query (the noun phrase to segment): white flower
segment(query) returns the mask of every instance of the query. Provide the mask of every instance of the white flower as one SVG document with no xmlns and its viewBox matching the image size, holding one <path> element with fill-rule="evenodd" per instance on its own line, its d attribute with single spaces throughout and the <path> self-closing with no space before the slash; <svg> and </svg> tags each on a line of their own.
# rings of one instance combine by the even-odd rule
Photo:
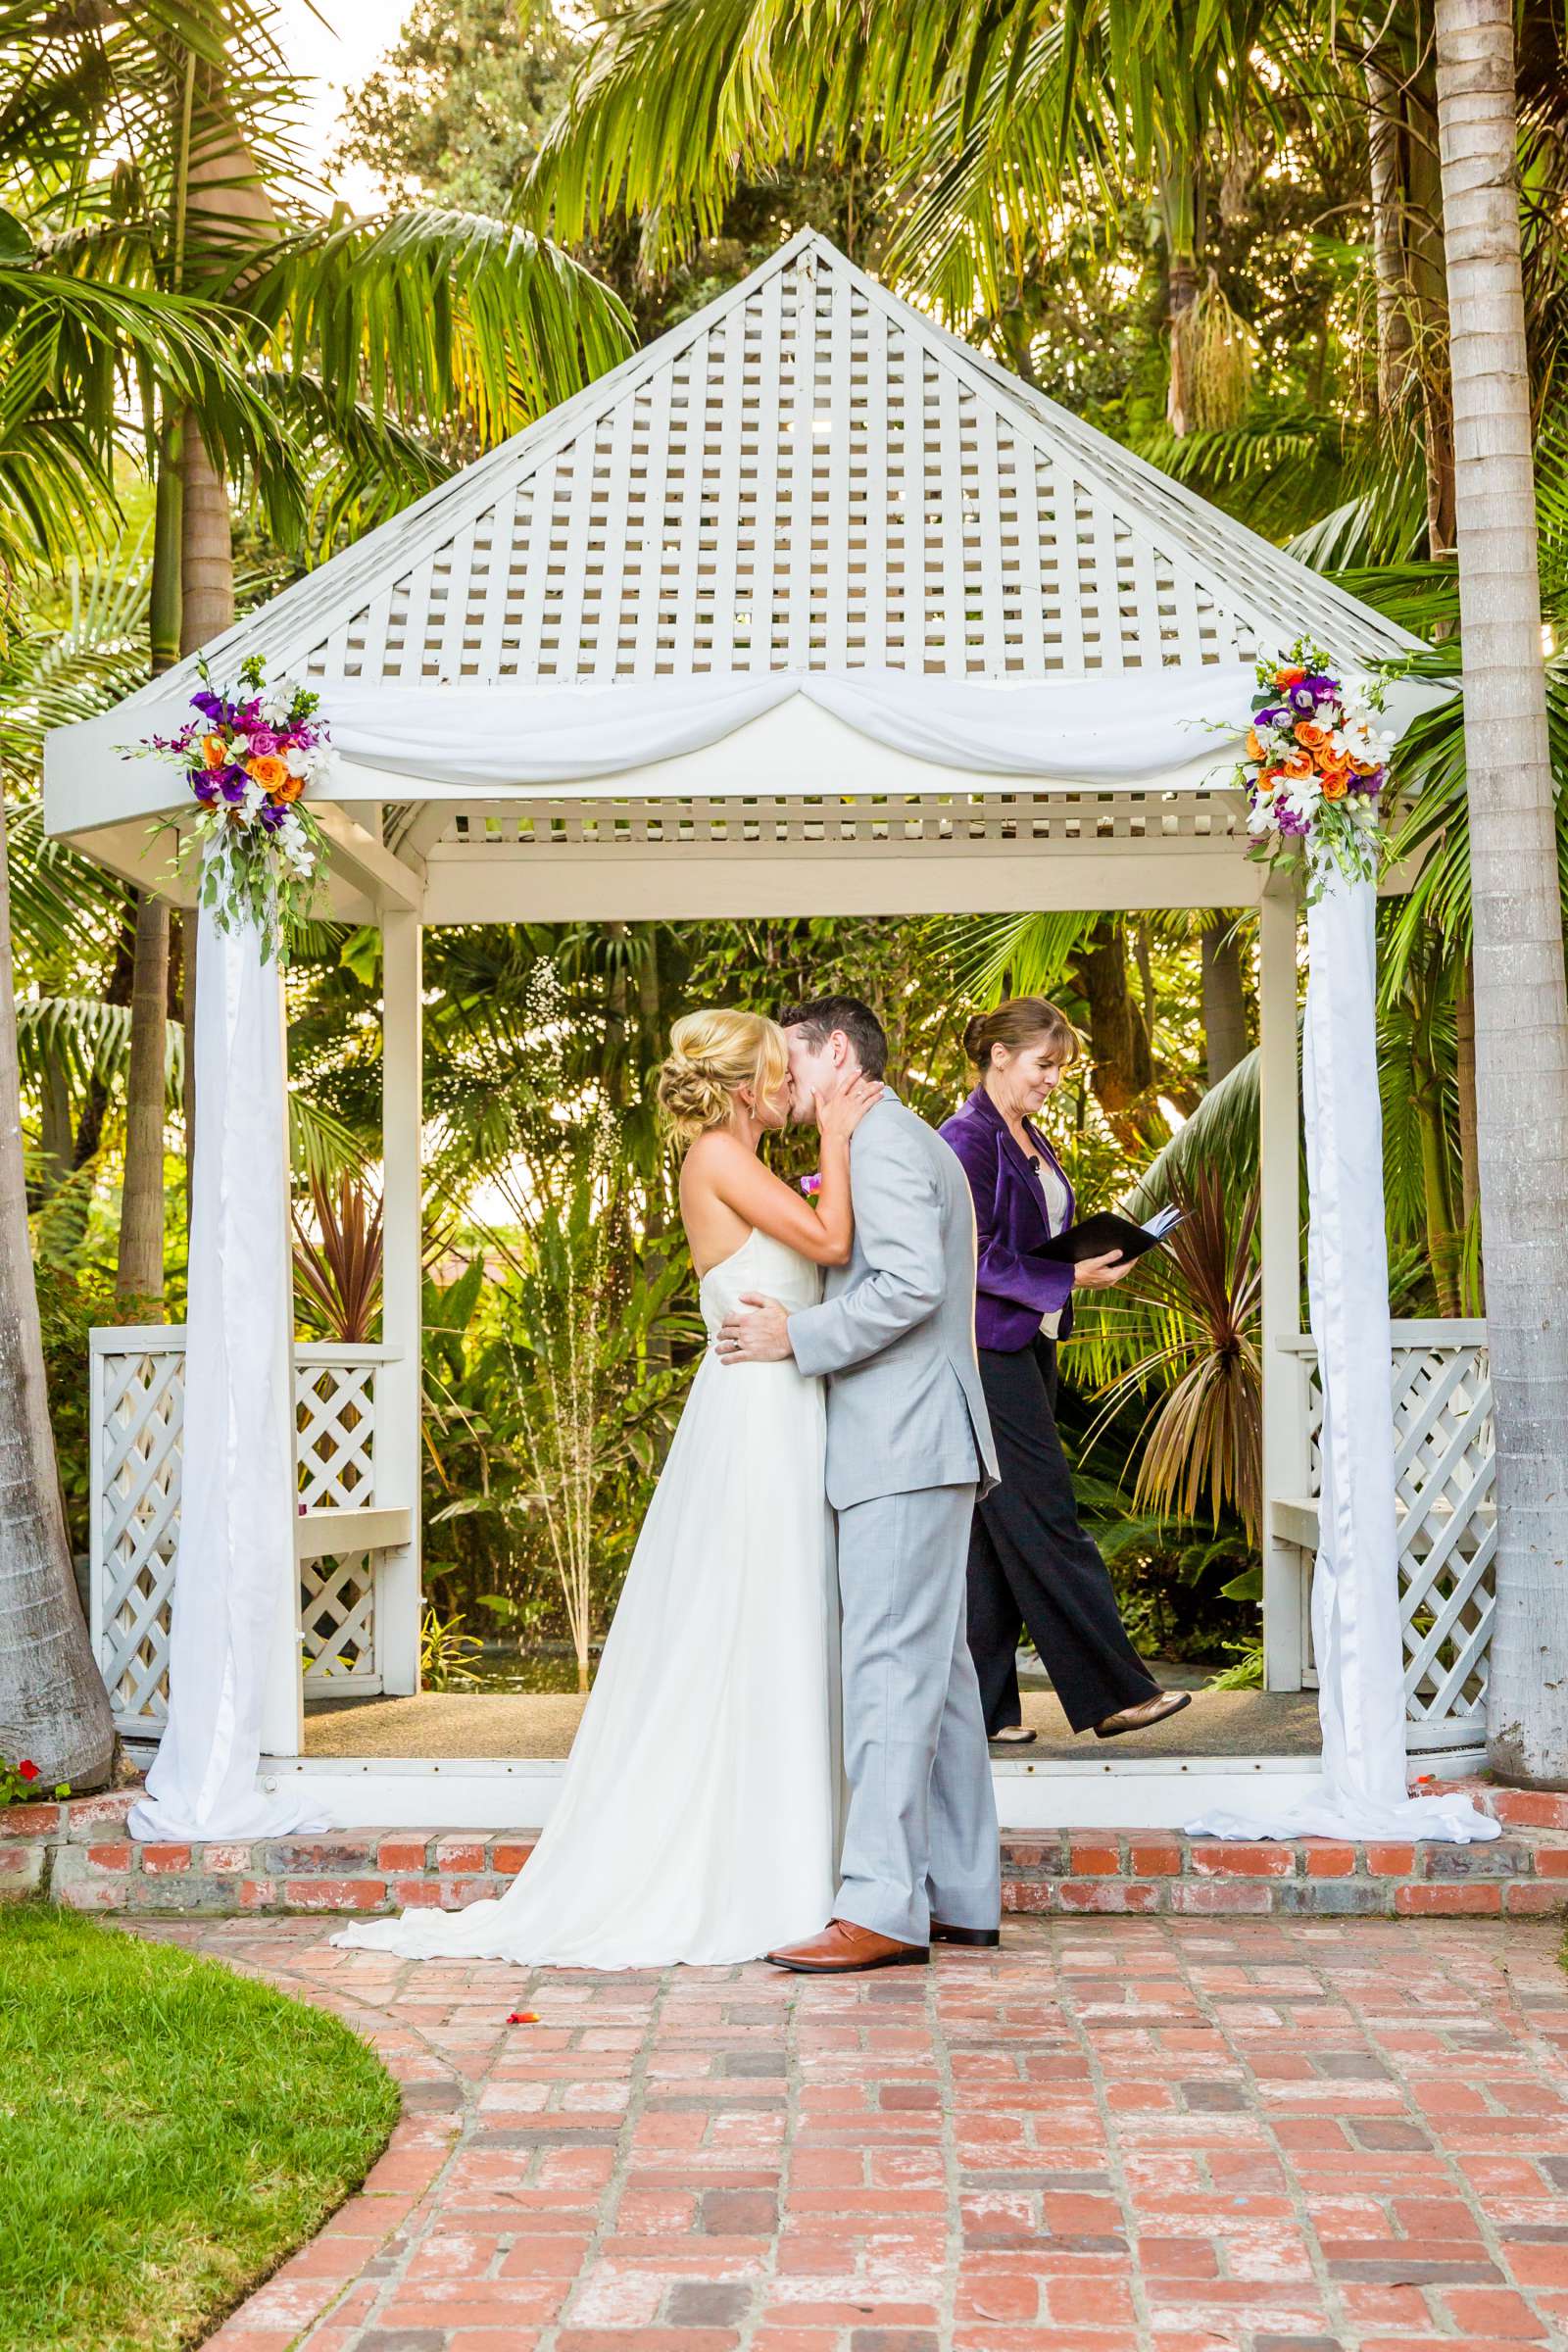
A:
<svg viewBox="0 0 1568 2352">
<path fill-rule="evenodd" d="M 296 776 L 308 775 L 310 764 L 310 754 L 299 745 L 289 745 L 282 754 L 289 774 Z"/>
<path fill-rule="evenodd" d="M 261 701 L 260 711 L 263 722 L 270 728 L 275 729 L 287 723 L 292 707 L 292 699 L 273 689 Z"/>
<path fill-rule="evenodd" d="M 240 805 L 242 815 L 246 822 L 252 821 L 267 797 L 262 786 L 253 778 L 247 778 L 243 799 Z"/>
<path fill-rule="evenodd" d="M 1274 820 L 1269 804 L 1260 801 L 1250 809 L 1248 817 L 1248 829 L 1251 834 L 1260 836 L 1274 829 Z"/>
</svg>

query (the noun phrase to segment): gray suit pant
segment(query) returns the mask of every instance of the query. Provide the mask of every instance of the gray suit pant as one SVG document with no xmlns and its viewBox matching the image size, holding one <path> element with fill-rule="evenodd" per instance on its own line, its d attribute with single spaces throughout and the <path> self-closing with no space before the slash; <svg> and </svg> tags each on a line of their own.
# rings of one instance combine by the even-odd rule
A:
<svg viewBox="0 0 1568 2352">
<path fill-rule="evenodd" d="M 872 1498 L 838 1513 L 846 1778 L 850 1787 L 836 1915 L 905 1942 L 925 1943 L 933 1915 L 949 1925 L 994 1929 L 1000 1920 L 999 1832 L 982 1707 L 966 1633 L 966 1560 L 975 1488 L 967 1485 L 925 1489 Z"/>
</svg>

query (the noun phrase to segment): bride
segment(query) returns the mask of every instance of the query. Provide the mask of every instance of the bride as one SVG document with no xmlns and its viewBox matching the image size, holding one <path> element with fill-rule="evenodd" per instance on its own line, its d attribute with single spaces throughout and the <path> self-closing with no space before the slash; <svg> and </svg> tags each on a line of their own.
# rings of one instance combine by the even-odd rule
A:
<svg viewBox="0 0 1568 2352">
<path fill-rule="evenodd" d="M 883 1089 L 858 1077 L 832 1100 L 815 1099 L 821 1134 L 821 1186 L 815 1210 L 757 1157 L 760 1137 L 785 1126 L 790 1108 L 786 1039 L 775 1023 L 753 1013 L 713 1008 L 676 1022 L 658 1096 L 683 1155 L 679 1200 L 710 1340 L 643 1526 L 555 1809 L 529 1861 L 501 1899 L 359 1923 L 332 1940 L 415 1957 L 462 1957 L 606 1969 L 747 1960 L 819 1931 L 835 1889 L 838 1741 L 837 1612 L 830 1517 L 824 1494 L 824 1411 L 820 1384 L 786 1361 L 723 1368 L 710 1344 L 744 1293 L 765 1292 L 792 1309 L 817 1301 L 820 1266 L 847 1262 L 852 1243 L 849 1138 Z"/>
</svg>

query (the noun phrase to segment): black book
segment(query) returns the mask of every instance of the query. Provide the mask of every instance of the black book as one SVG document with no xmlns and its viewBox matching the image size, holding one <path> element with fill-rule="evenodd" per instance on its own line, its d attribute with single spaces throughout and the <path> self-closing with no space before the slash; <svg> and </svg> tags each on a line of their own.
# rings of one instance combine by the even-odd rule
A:
<svg viewBox="0 0 1568 2352">
<path fill-rule="evenodd" d="M 1129 1261 L 1156 1247 L 1181 1220 L 1180 1213 L 1167 1208 L 1159 1212 L 1147 1224 L 1140 1224 L 1111 1210 L 1096 1211 L 1038 1248 L 1032 1254 L 1052 1261 L 1074 1263 L 1118 1251 Z"/>
</svg>

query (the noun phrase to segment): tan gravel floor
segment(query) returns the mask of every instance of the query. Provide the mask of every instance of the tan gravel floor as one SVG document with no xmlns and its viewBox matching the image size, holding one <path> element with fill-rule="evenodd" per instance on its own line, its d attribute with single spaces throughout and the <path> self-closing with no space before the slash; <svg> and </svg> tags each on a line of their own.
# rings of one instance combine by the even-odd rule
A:
<svg viewBox="0 0 1568 2352">
<path fill-rule="evenodd" d="M 313 1706 L 307 1715 L 306 1753 L 312 1756 L 453 1760 L 560 1758 L 568 1752 L 584 1701 L 573 1693 L 494 1694 L 458 1691 L 406 1698 L 375 1698 Z M 997 1756 L 1032 1761 L 1070 1756 L 1292 1754 L 1316 1752 L 1318 1741 L 1315 1694 L 1199 1690 L 1189 1708 L 1152 1732 L 1126 1736 L 1112 1743 L 1072 1737 L 1052 1692 L 1025 1691 L 1024 1720 L 1041 1735 L 1032 1745 L 996 1748 Z"/>
</svg>

